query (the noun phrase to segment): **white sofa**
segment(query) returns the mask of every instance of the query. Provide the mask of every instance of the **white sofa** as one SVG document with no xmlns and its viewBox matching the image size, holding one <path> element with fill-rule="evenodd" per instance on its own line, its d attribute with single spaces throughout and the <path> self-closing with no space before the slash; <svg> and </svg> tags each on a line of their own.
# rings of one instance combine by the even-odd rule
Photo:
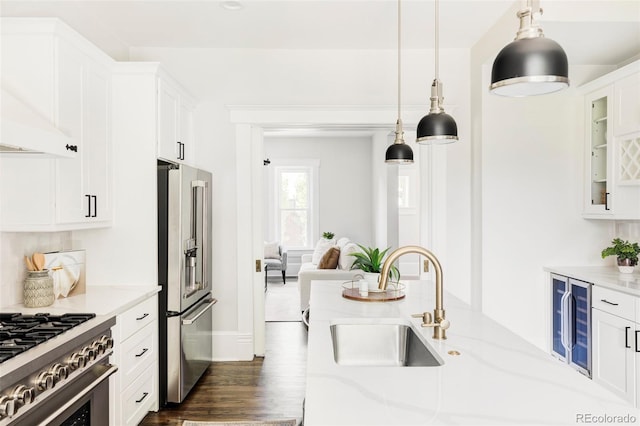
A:
<svg viewBox="0 0 640 426">
<path fill-rule="evenodd" d="M 298 280 L 300 292 L 300 308 L 301 312 L 307 309 L 309 305 L 311 280 L 350 280 L 358 273 L 363 274 L 360 269 L 350 270 L 351 266 L 355 258 L 348 253 L 360 250 L 357 245 L 346 238 L 342 238 L 335 244 L 341 251 L 337 269 L 318 269 L 318 249 L 312 254 L 304 254 L 301 258 L 301 265 L 298 274 Z"/>
</svg>

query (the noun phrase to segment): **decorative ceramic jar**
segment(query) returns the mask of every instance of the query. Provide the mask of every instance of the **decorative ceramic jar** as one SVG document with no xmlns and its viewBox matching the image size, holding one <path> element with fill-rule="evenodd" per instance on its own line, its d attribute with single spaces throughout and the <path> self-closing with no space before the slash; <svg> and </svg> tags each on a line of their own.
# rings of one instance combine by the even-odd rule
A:
<svg viewBox="0 0 640 426">
<path fill-rule="evenodd" d="M 49 276 L 47 269 L 40 271 L 27 271 L 27 276 L 24 281 L 23 298 L 24 306 L 32 308 L 50 306 L 55 300 L 53 288 L 53 280 L 51 276 Z"/>
<path fill-rule="evenodd" d="M 637 263 L 638 262 L 635 262 L 631 259 L 624 259 L 618 258 L 617 261 L 618 268 L 621 273 L 633 273 L 635 267 Z"/>
</svg>

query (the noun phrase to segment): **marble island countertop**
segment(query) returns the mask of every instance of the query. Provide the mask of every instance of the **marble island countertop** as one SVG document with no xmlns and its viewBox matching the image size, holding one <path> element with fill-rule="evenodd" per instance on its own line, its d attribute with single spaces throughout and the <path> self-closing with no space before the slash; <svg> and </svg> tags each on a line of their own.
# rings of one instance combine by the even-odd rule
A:
<svg viewBox="0 0 640 426">
<path fill-rule="evenodd" d="M 87 286 L 84 294 L 73 295 L 69 297 L 56 299 L 52 305 L 46 307 L 32 308 L 28 308 L 21 304 L 0 307 L 0 312 L 18 312 L 24 314 L 33 314 L 41 312 L 47 312 L 53 314 L 71 313 L 73 312 L 94 313 L 101 316 L 115 316 L 122 313 L 160 291 L 160 286 Z"/>
<path fill-rule="evenodd" d="M 444 308 L 452 326 L 447 331 L 447 339 L 439 341 L 431 339 L 432 329 L 420 327 L 420 319 L 409 318 L 411 314 L 432 311 L 434 306 L 434 285 L 430 282 L 419 281 L 407 282 L 406 297 L 398 301 L 380 303 L 349 300 L 341 296 L 341 281 L 312 281 L 304 426 L 359 425 L 553 425 L 572 425 L 585 423 L 586 416 L 630 416 L 636 419 L 631 424 L 640 423 L 640 413 L 631 405 L 508 330 L 448 293 L 444 294 Z M 367 318 L 374 322 L 397 318 L 410 322 L 445 362 L 441 367 L 378 367 L 337 365 L 334 359 L 329 325 L 351 318 Z M 460 355 L 450 355 L 449 351 L 457 351 Z"/>
</svg>

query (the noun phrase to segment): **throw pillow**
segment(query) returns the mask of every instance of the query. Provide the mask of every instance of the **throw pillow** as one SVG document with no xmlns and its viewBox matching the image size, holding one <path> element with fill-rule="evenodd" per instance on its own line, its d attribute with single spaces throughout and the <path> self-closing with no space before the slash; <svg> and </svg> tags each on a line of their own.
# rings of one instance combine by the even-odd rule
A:
<svg viewBox="0 0 640 426">
<path fill-rule="evenodd" d="M 348 237 L 342 237 L 337 241 L 336 246 L 341 249 L 350 241 Z"/>
<path fill-rule="evenodd" d="M 340 252 L 339 259 L 339 268 L 343 270 L 350 270 L 356 258 L 350 254 L 355 253 L 361 251 L 357 244 L 351 242 L 346 244 Z"/>
<path fill-rule="evenodd" d="M 340 249 L 337 247 L 331 247 L 323 256 L 320 261 L 318 265 L 318 269 L 336 269 L 338 264 L 338 260 L 340 255 Z"/>
<path fill-rule="evenodd" d="M 330 248 L 334 246 L 334 244 L 331 240 L 321 239 L 317 243 L 314 252 L 312 256 L 312 262 L 315 266 L 319 263 L 322 257 Z"/>
<path fill-rule="evenodd" d="M 274 242 L 270 243 L 265 243 L 264 250 L 264 258 L 267 259 L 280 259 L 279 245 L 278 242 Z"/>
</svg>

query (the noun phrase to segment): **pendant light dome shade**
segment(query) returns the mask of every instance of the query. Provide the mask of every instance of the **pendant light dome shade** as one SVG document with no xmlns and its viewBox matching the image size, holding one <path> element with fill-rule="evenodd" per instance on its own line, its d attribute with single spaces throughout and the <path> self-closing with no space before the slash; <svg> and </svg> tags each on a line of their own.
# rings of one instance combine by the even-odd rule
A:
<svg viewBox="0 0 640 426">
<path fill-rule="evenodd" d="M 567 56 L 562 48 L 556 41 L 542 37 L 516 40 L 504 47 L 498 54 L 493 64 L 490 89 L 493 93 L 504 96 L 519 97 L 537 95 L 555 92 L 563 89 L 569 86 Z"/>
<path fill-rule="evenodd" d="M 454 142 L 458 140 L 457 125 L 454 119 L 448 114 L 444 112 L 438 113 L 430 113 L 422 118 L 418 124 L 417 129 L 417 137 L 416 141 L 419 143 L 425 143 L 442 144 Z"/>
<path fill-rule="evenodd" d="M 413 152 L 410 146 L 404 143 L 393 143 L 387 148 L 385 158 L 385 163 L 414 163 Z"/>
<path fill-rule="evenodd" d="M 541 12 L 536 2 L 535 8 L 529 3 L 527 7 L 519 11 L 517 15 L 520 19 L 520 28 L 514 41 L 510 43 L 501 50 L 494 61 L 492 69 L 490 91 L 499 95 L 513 97 L 521 97 L 545 94 L 559 91 L 569 86 L 568 69 L 568 60 L 565 52 L 561 46 L 553 40 L 544 37 L 542 30 L 533 20 L 534 9 Z"/>
</svg>

